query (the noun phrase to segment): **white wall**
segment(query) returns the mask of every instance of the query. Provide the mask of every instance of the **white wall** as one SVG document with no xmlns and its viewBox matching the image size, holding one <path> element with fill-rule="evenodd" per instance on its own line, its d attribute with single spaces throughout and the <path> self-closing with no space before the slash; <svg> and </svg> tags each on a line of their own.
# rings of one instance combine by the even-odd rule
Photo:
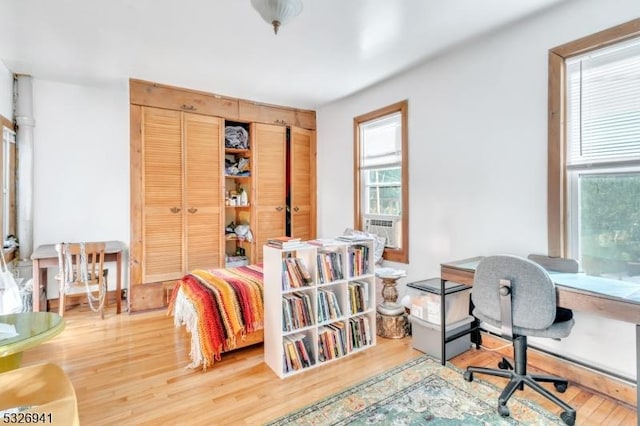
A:
<svg viewBox="0 0 640 426">
<path fill-rule="evenodd" d="M 336 235 L 352 225 L 353 117 L 404 99 L 409 99 L 410 217 L 410 264 L 392 265 L 408 270 L 403 283 L 438 276 L 440 262 L 481 255 L 508 253 L 525 256 L 532 252 L 547 253 L 546 195 L 547 127 L 547 57 L 548 49 L 640 16 L 640 3 L 636 0 L 618 0 L 614 4 L 598 0 L 582 0 L 569 2 L 485 37 L 473 40 L 399 77 L 318 110 L 318 235 Z M 576 312 L 576 325 L 571 336 L 560 342 L 543 341 L 538 344 L 567 356 L 627 377 L 636 377 L 634 325 Z"/>
<path fill-rule="evenodd" d="M 33 85 L 34 114 L 36 123 L 34 131 L 34 246 L 50 243 L 78 241 L 120 240 L 128 244 L 130 236 L 129 181 L 129 101 L 128 84 L 127 80 L 100 87 L 67 84 L 34 78 Z M 115 286 L 115 267 L 111 264 L 109 276 L 110 287 Z M 128 273 L 128 266 L 125 260 L 123 278 L 126 286 Z M 57 297 L 57 291 L 51 291 L 51 297 Z"/>
<path fill-rule="evenodd" d="M 10 120 L 13 120 L 13 74 L 0 60 L 0 115 Z"/>
</svg>

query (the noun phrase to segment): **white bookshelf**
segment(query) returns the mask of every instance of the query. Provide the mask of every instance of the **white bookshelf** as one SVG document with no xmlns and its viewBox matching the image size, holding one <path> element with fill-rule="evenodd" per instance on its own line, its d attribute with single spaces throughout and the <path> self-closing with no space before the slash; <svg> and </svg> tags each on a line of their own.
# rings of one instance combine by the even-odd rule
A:
<svg viewBox="0 0 640 426">
<path fill-rule="evenodd" d="M 343 358 L 376 345 L 375 288 L 373 241 L 368 240 L 352 242 L 334 241 L 323 240 L 323 247 L 309 244 L 293 249 L 279 249 L 264 245 L 263 268 L 264 272 L 264 357 L 267 364 L 281 379 Z M 307 286 L 295 288 L 283 288 L 283 260 L 288 257 L 302 259 L 311 276 L 311 283 Z M 283 305 L 290 304 L 289 299 L 309 299 L 311 324 L 302 324 L 298 327 L 286 327 L 293 323 L 284 318 L 289 318 L 283 309 Z M 302 341 L 306 340 L 311 364 L 296 369 L 292 365 L 288 372 L 285 354 L 287 341 L 298 341 L 302 336 Z M 329 279 L 326 265 L 321 271 L 318 256 L 322 259 L 332 258 L 339 259 L 339 263 L 335 265 L 342 270 L 342 278 Z M 335 349 L 333 354 L 323 351 L 319 341 L 328 342 L 329 337 L 338 334 L 337 330 L 342 330 L 344 345 L 333 345 Z M 360 271 L 352 271 L 351 263 L 359 246 L 366 247 L 366 258 L 363 263 L 364 268 Z M 322 309 L 329 306 L 322 301 L 333 299 L 337 304 L 338 309 Z M 362 339 L 364 333 L 369 339 Z"/>
</svg>

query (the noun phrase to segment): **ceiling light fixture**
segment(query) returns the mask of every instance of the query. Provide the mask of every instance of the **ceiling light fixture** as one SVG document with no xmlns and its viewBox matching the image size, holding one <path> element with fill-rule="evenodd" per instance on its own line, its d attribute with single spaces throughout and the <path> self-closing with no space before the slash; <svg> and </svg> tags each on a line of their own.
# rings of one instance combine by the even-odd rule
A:
<svg viewBox="0 0 640 426">
<path fill-rule="evenodd" d="M 276 35 L 280 26 L 284 25 L 301 13 L 303 7 L 302 0 L 251 0 L 252 5 L 259 13 L 264 20 L 273 26 L 274 32 Z"/>
</svg>

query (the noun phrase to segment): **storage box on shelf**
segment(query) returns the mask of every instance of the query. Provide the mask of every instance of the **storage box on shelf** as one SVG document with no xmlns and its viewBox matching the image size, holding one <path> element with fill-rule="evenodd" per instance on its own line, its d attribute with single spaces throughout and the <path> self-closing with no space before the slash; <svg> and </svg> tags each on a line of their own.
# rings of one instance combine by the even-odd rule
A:
<svg viewBox="0 0 640 426">
<path fill-rule="evenodd" d="M 289 249 L 281 249 L 267 245 L 263 246 L 264 260 L 264 298 L 265 320 L 264 337 L 265 361 L 279 377 L 283 378 L 352 354 L 376 344 L 375 319 L 375 289 L 373 251 L 372 242 L 366 241 L 354 243 L 324 240 L 321 245 L 305 244 Z"/>
<path fill-rule="evenodd" d="M 440 325 L 425 321 L 410 314 L 409 318 L 412 325 L 412 344 L 413 348 L 428 354 L 442 361 L 442 348 L 441 339 L 442 331 Z M 446 361 L 470 349 L 471 345 L 470 334 L 466 334 L 446 343 Z M 445 330 L 445 335 L 447 339 L 462 331 L 470 329 L 474 318 L 468 315 L 461 320 L 451 323 L 447 322 Z"/>
<path fill-rule="evenodd" d="M 425 280 L 407 284 L 407 294 L 410 299 L 410 307 L 411 315 L 422 320 L 438 325 L 441 323 L 441 282 L 440 278 L 432 278 Z M 469 314 L 469 306 L 471 287 L 448 281 L 445 284 L 445 323 L 448 325 L 466 318 Z"/>
</svg>

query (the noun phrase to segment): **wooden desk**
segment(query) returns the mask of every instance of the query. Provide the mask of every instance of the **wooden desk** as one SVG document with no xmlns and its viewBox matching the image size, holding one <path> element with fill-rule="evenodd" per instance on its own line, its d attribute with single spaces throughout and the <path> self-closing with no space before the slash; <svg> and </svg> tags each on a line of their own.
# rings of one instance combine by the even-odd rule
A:
<svg viewBox="0 0 640 426">
<path fill-rule="evenodd" d="M 37 313 L 40 309 L 40 297 L 42 289 L 44 289 L 45 301 L 46 304 L 46 293 L 47 271 L 47 267 L 58 267 L 58 255 L 55 249 L 55 244 L 47 244 L 39 246 L 35 249 L 31 257 L 33 264 L 33 311 Z M 123 242 L 119 241 L 106 241 L 105 262 L 116 262 L 116 308 L 117 314 L 121 314 L 122 297 L 121 299 L 122 281 L 122 256 L 125 246 Z"/>
<path fill-rule="evenodd" d="M 640 292 L 637 284 L 599 277 L 590 276 L 583 274 L 561 273 L 550 272 L 549 275 L 556 285 L 557 299 L 557 306 L 590 313 L 609 318 L 636 324 L 636 376 L 640 370 Z M 441 264 L 441 275 L 442 285 L 447 281 L 452 281 L 471 286 L 473 285 L 475 269 L 483 257 L 475 257 Z M 636 377 L 637 403 L 640 402 L 640 389 L 638 377 Z M 442 349 L 444 354 L 445 348 L 443 335 L 443 345 Z"/>
<path fill-rule="evenodd" d="M 38 345 L 62 332 L 65 325 L 64 319 L 56 313 L 44 312 L 27 312 L 15 314 L 0 315 L 0 323 L 14 324 L 18 336 L 0 340 L 0 372 L 11 370 L 19 367 L 23 351 Z"/>
</svg>

